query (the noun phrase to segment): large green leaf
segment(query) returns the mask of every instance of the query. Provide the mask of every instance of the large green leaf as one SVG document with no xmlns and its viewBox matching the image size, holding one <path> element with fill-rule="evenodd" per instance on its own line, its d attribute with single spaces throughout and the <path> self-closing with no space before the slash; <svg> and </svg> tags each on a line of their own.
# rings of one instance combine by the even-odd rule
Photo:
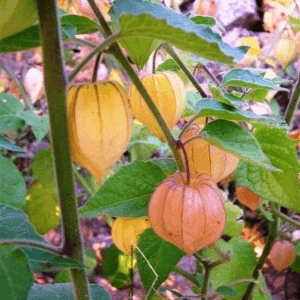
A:
<svg viewBox="0 0 300 300">
<path fill-rule="evenodd" d="M 80 214 L 86 217 L 94 217 L 100 214 L 106 214 L 118 217 L 137 217 L 147 215 L 147 209 L 148 201 L 156 186 L 166 178 L 166 175 L 161 167 L 151 162 L 134 161 L 131 165 L 121 168 L 118 172 L 108 179 L 92 197 L 84 207 L 80 209 Z"/>
<path fill-rule="evenodd" d="M 149 55 L 154 49 L 158 40 L 168 42 L 184 50 L 192 52 L 206 58 L 228 64 L 232 64 L 235 59 L 241 59 L 245 52 L 245 48 L 233 48 L 221 41 L 221 37 L 216 33 L 207 25 L 197 25 L 186 16 L 175 12 L 162 6 L 144 1 L 138 0 L 119 0 L 114 3 L 114 8 L 119 17 L 119 22 L 122 38 L 121 42 L 129 53 L 132 60 L 140 67 L 144 65 L 148 59 Z M 138 46 L 143 45 L 144 55 L 143 55 L 140 47 Z"/>
<path fill-rule="evenodd" d="M 256 164 L 268 170 L 276 171 L 276 169 L 271 163 L 268 157 L 264 153 L 261 149 L 259 144 L 253 135 L 241 126 L 235 123 L 225 120 L 217 120 L 207 124 L 201 133 L 204 139 L 208 140 L 212 144 L 221 148 L 226 151 L 230 152 L 244 160 L 254 164 Z"/>
<path fill-rule="evenodd" d="M 88 34 L 96 32 L 100 30 L 100 28 L 98 24 L 92 20 L 84 16 L 74 15 L 65 15 L 61 17 L 61 24 L 63 27 L 66 26 L 70 26 L 75 27 L 76 31 L 76 35 L 83 34 Z"/>
<path fill-rule="evenodd" d="M 24 120 L 23 121 L 20 117 L 13 115 L 0 115 L 0 133 L 5 133 L 11 131 L 17 130 L 22 128 L 26 124 Z"/>
<path fill-rule="evenodd" d="M 27 300 L 54 300 L 52 299 L 59 300 L 74 300 L 72 289 L 72 284 L 68 283 L 63 284 L 46 284 L 42 285 L 34 284 L 34 285 L 29 292 Z M 99 285 L 93 284 L 89 286 L 91 294 L 92 299 L 110 300 L 109 296 Z"/>
<path fill-rule="evenodd" d="M 210 278 L 213 288 L 216 288 L 223 285 L 226 285 L 233 281 L 252 277 L 252 273 L 255 267 L 256 263 L 256 254 L 252 246 L 247 242 L 241 239 L 236 237 L 236 238 L 231 239 L 229 243 L 230 247 L 231 258 L 229 262 L 216 267 L 212 269 Z M 223 299 L 239 299 L 246 289 L 249 283 L 241 283 L 233 286 L 238 293 L 239 297 L 224 296 Z"/>
<path fill-rule="evenodd" d="M 288 208 L 294 209 L 295 211 L 300 212 L 300 200 L 298 179 L 299 167 L 296 154 L 295 147 L 296 142 L 289 139 L 284 131 L 266 126 L 262 126 L 254 131 L 254 135 L 259 142 L 264 152 L 269 158 L 273 165 L 283 172 L 269 172 L 257 166 L 252 165 L 245 162 L 241 162 L 236 169 L 237 184 L 249 187 L 252 190 L 262 198 L 279 204 Z"/>
<path fill-rule="evenodd" d="M 6 206 L 0 204 L 0 239 L 29 239 L 38 241 L 43 243 L 43 239 L 37 234 L 35 230 L 29 222 L 25 214 L 22 212 Z M 22 247 L 23 250 L 27 255 L 29 259 L 29 265 L 32 270 L 41 269 L 45 269 L 53 267 L 67 268 L 72 266 L 77 268 L 81 268 L 82 266 L 80 263 L 49 253 L 43 250 L 25 247 Z"/>
<path fill-rule="evenodd" d="M 272 90 L 285 91 L 290 91 L 287 89 L 276 85 L 280 84 L 287 83 L 287 81 L 280 78 L 268 79 L 264 78 L 261 74 L 257 74 L 254 72 L 252 72 L 248 69 L 232 69 L 225 75 L 222 81 L 222 85 L 229 86 L 246 88 L 252 88 Z"/>
<path fill-rule="evenodd" d="M 243 215 L 243 210 L 241 209 L 237 206 L 230 202 L 226 202 L 225 206 L 226 210 L 227 219 L 226 221 L 226 225 L 223 234 L 232 237 L 236 236 L 240 236 L 242 229 L 244 225 L 244 221 L 242 220 L 237 220 L 240 219 Z"/>
<path fill-rule="evenodd" d="M 138 244 L 139 250 L 135 251 L 137 255 L 138 267 L 145 290 L 149 291 L 151 287 L 156 289 L 167 279 L 168 275 L 172 272 L 179 261 L 185 254 L 184 252 L 180 250 L 176 247 L 169 243 L 164 241 L 154 234 L 153 229 L 147 229 L 139 236 L 138 240 Z M 154 269 L 158 277 L 156 277 L 152 269 Z M 152 294 L 154 290 L 152 288 L 151 292 Z M 155 285 L 154 282 L 155 278 L 156 280 Z"/>
<path fill-rule="evenodd" d="M 12 246 L 5 246 L 1 245 L 0 248 L 0 282 L 1 298 L 9 300 L 26 300 L 28 291 L 33 283 L 33 277 L 28 265 L 28 259 L 21 249 L 16 249 Z"/>
<path fill-rule="evenodd" d="M 24 179 L 15 165 L 8 159 L 0 155 L 0 195 L 1 203 L 6 205 L 12 207 L 19 209 L 23 209 L 25 205 L 25 200 L 24 200 L 26 192 L 26 188 Z"/>
<path fill-rule="evenodd" d="M 0 93 L 0 116 L 2 115 L 15 114 L 17 115 L 23 112 L 23 106 L 19 100 L 15 97 L 9 94 L 5 93 Z"/>
<path fill-rule="evenodd" d="M 286 123 L 275 117 L 266 115 L 258 115 L 252 112 L 239 109 L 231 105 L 217 101 L 213 99 L 204 99 L 197 102 L 196 107 L 197 113 L 199 117 L 203 116 L 214 117 L 227 120 L 249 122 L 253 124 L 265 124 L 276 127 L 283 128 L 287 128 Z"/>
<path fill-rule="evenodd" d="M 2 148 L 17 152 L 25 152 L 25 151 L 18 147 L 12 142 L 7 139 L 7 138 L 0 134 L 0 148 Z"/>
<path fill-rule="evenodd" d="M 38 182 L 33 185 L 30 189 L 26 197 L 26 210 L 29 220 L 34 226 L 37 232 L 42 235 L 47 233 L 50 230 L 55 228 L 59 225 L 60 221 L 60 212 L 57 199 L 56 190 L 55 188 L 49 188 L 48 186 Z"/>
</svg>

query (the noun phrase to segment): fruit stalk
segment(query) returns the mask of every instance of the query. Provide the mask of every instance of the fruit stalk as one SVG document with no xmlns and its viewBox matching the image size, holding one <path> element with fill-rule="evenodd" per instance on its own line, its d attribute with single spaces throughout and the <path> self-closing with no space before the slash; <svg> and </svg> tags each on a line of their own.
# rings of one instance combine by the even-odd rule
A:
<svg viewBox="0 0 300 300">
<path fill-rule="evenodd" d="M 257 280 L 259 276 L 259 272 L 262 268 L 264 264 L 266 259 L 270 252 L 273 244 L 277 236 L 278 221 L 278 217 L 277 215 L 273 213 L 273 221 L 271 224 L 271 226 L 267 241 L 261 256 L 258 261 L 253 273 L 252 277 L 256 280 Z M 246 300 L 250 299 L 250 298 L 255 286 L 255 282 L 251 282 L 248 286 L 248 287 L 242 299 L 242 300 Z"/>
<path fill-rule="evenodd" d="M 176 147 L 176 142 L 174 138 L 165 121 L 151 98 L 149 94 L 141 82 L 139 78 L 123 54 L 120 48 L 117 43 L 113 43 L 110 48 L 112 52 L 124 69 L 140 93 L 159 124 L 166 138 L 168 144 L 172 152 L 177 165 L 180 172 L 184 172 L 185 168 L 184 163 L 181 157 L 180 152 Z M 89 3 L 101 26 L 103 30 L 105 38 L 109 38 L 112 34 L 112 32 L 109 27 L 107 23 L 101 13 L 94 0 L 88 0 Z"/>
<path fill-rule="evenodd" d="M 292 120 L 294 116 L 294 114 L 298 106 L 298 105 L 300 98 L 300 74 L 298 80 L 298 81 L 293 93 L 292 97 L 290 101 L 285 115 L 285 119 L 286 123 L 290 126 L 292 124 Z"/>
<path fill-rule="evenodd" d="M 40 32 L 44 62 L 44 80 L 47 97 L 51 129 L 51 143 L 53 151 L 56 179 L 62 219 L 63 239 L 63 246 L 62 253 L 72 259 L 84 263 L 82 242 L 80 234 L 77 210 L 77 204 L 74 187 L 74 182 L 72 168 L 71 154 L 69 140 L 66 98 L 66 87 L 67 83 L 62 56 L 62 43 L 58 13 L 55 0 L 50 0 L 46 1 L 40 0 L 36 0 L 39 16 Z M 90 300 L 87 276 L 84 269 L 82 270 L 72 268 L 70 269 L 73 286 L 74 298 L 77 300 Z"/>
</svg>

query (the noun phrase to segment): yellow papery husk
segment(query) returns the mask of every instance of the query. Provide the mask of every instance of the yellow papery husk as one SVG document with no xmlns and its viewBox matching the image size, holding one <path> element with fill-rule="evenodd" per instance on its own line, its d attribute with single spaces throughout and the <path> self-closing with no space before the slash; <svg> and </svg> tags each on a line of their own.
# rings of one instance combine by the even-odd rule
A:
<svg viewBox="0 0 300 300">
<path fill-rule="evenodd" d="M 71 150 L 73 158 L 80 164 L 85 167 L 100 181 L 103 176 L 120 157 L 126 149 L 129 141 L 132 124 L 132 115 L 127 96 L 123 88 L 117 83 L 113 81 L 94 83 L 70 86 L 68 94 L 68 114 L 69 134 Z"/>
<path fill-rule="evenodd" d="M 215 184 L 225 178 L 232 173 L 238 164 L 239 158 L 230 153 L 210 144 L 210 143 L 203 139 L 199 138 L 200 139 L 195 139 L 186 144 L 185 148 L 187 153 L 190 170 L 191 173 L 202 173 L 210 176 Z M 182 142 L 186 142 L 186 141 L 200 133 L 201 129 L 198 125 L 194 124 L 188 128 L 182 137 Z"/>
<path fill-rule="evenodd" d="M 129 255 L 131 254 L 131 247 L 135 248 L 137 244 L 137 239 L 140 234 L 151 225 L 149 223 L 146 219 L 135 219 L 119 218 L 114 221 L 112 228 L 112 238 L 114 242 L 118 249 Z"/>
<path fill-rule="evenodd" d="M 172 130 L 182 114 L 186 102 L 185 89 L 184 84 L 180 77 L 174 72 L 163 72 L 144 77 L 141 81 L 150 95 L 168 126 Z M 134 85 L 131 85 L 129 92 L 129 99 L 134 116 L 159 138 L 161 141 L 165 141 L 165 137 L 152 113 Z"/>
<path fill-rule="evenodd" d="M 275 54 L 276 58 L 283 67 L 285 67 L 288 65 L 295 59 L 296 55 L 296 43 L 293 39 L 289 38 L 281 38 L 276 45 L 275 50 Z"/>
</svg>

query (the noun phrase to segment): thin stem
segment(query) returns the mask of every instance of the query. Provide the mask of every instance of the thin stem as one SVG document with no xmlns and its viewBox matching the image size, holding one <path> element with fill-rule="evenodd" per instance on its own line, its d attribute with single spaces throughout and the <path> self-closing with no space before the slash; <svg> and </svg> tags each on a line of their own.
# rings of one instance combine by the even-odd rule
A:
<svg viewBox="0 0 300 300">
<path fill-rule="evenodd" d="M 197 260 L 199 262 L 206 268 L 208 268 L 210 263 L 202 258 L 201 255 L 197 254 L 199 253 L 194 253 L 193 255 Z"/>
<path fill-rule="evenodd" d="M 73 39 L 70 39 L 64 42 L 64 44 L 67 44 L 71 42 L 78 45 L 85 46 L 91 48 L 95 48 L 98 46 L 94 44 L 84 40 L 76 38 L 71 38 Z"/>
<path fill-rule="evenodd" d="M 299 101 L 300 97 L 300 73 L 299 76 L 297 84 L 295 88 L 291 99 L 288 106 L 287 110 L 285 114 L 285 119 L 286 123 L 290 126 L 292 123 L 292 119 L 293 121 L 294 114 L 298 106 Z"/>
<path fill-rule="evenodd" d="M 33 240 L 21 239 L 16 239 L 1 239 L 0 241 L 0 245 L 13 245 L 17 247 L 27 247 L 39 249 L 46 251 L 55 255 L 57 255 L 61 256 L 61 249 L 55 246 L 46 243 Z"/>
<path fill-rule="evenodd" d="M 183 71 L 189 79 L 201 96 L 201 97 L 206 98 L 207 98 L 207 94 L 205 92 L 198 83 L 191 72 L 190 72 L 180 59 L 176 53 L 171 46 L 167 44 L 163 44 L 164 48 L 175 61 Z"/>
<path fill-rule="evenodd" d="M 274 214 L 285 221 L 296 227 L 300 228 L 300 223 L 293 219 L 282 213 L 276 209 L 271 208 L 272 213 Z"/>
<path fill-rule="evenodd" d="M 169 128 L 164 119 L 161 115 L 155 104 L 151 98 L 149 94 L 141 82 L 139 78 L 125 57 L 117 43 L 113 43 L 111 47 L 112 52 L 116 58 L 122 66 L 145 101 L 159 125 L 165 136 L 167 142 L 172 152 L 177 165 L 180 172 L 185 172 L 184 164 L 181 157 L 180 152 L 176 147 L 176 142 Z M 94 0 L 88 0 L 88 1 L 96 16 L 103 30 L 106 37 L 109 37 L 112 33 L 109 27 L 96 4 Z"/>
<path fill-rule="evenodd" d="M 160 44 L 156 49 L 154 52 L 153 56 L 152 69 L 152 73 L 155 74 L 156 72 L 156 58 L 159 51 L 164 45 L 162 44 Z"/>
<path fill-rule="evenodd" d="M 60 22 L 55 0 L 50 0 L 46 1 L 40 0 L 36 0 L 39 15 L 40 33 L 44 62 L 44 79 L 48 105 L 51 129 L 51 142 L 53 153 L 57 186 L 61 212 L 61 219 L 63 235 L 63 244 L 62 253 L 70 258 L 79 262 L 84 263 L 83 248 L 79 225 L 77 210 L 77 203 L 75 194 L 69 138 L 67 115 L 66 91 L 67 83 L 64 66 L 62 51 L 62 42 L 60 27 Z M 70 270 L 73 287 L 73 292 L 75 300 L 89 300 L 90 296 L 86 271 L 72 268 Z"/>
<path fill-rule="evenodd" d="M 174 271 L 187 279 L 192 282 L 197 286 L 201 286 L 199 282 L 198 281 L 195 276 L 190 273 L 187 272 L 181 268 L 177 266 L 176 266 L 174 270 Z"/>
<path fill-rule="evenodd" d="M 201 117 L 198 115 L 196 115 L 190 119 L 184 126 L 178 136 L 178 138 L 179 140 L 190 126 L 192 124 L 199 118 Z"/>
<path fill-rule="evenodd" d="M 91 51 L 78 65 L 71 73 L 69 76 L 69 82 L 72 82 L 75 78 L 77 74 L 81 71 L 92 58 L 100 52 L 102 52 L 119 38 L 120 38 L 120 33 L 109 36 L 103 43 L 102 43 Z"/>
<path fill-rule="evenodd" d="M 77 169 L 76 166 L 74 169 L 73 167 L 74 174 L 77 181 L 78 181 L 81 186 L 85 191 L 90 198 L 94 193 L 93 189 L 91 187 L 85 179 L 80 173 Z"/>
<path fill-rule="evenodd" d="M 188 186 L 190 183 L 190 171 L 188 157 L 186 150 L 183 144 L 179 138 L 177 141 L 177 145 L 178 149 L 181 149 L 182 150 L 185 161 L 185 166 L 186 174 L 187 178 L 186 183 Z"/>
<path fill-rule="evenodd" d="M 92 77 L 92 82 L 96 82 L 97 80 L 98 70 L 100 62 L 102 58 L 103 53 L 102 52 L 98 53 L 98 54 L 96 58 L 94 69 Z"/>
<path fill-rule="evenodd" d="M 210 266 L 207 269 L 205 266 L 205 273 L 202 287 L 201 294 L 201 298 L 202 300 L 206 300 L 207 299 L 207 295 L 208 289 L 209 279 L 211 272 L 213 268 L 214 267 Z"/>
<path fill-rule="evenodd" d="M 276 214 L 273 214 L 273 221 L 271 224 L 271 226 L 268 238 L 262 254 L 258 261 L 253 273 L 252 277 L 256 280 L 257 280 L 259 276 L 259 272 L 262 268 L 264 264 L 266 259 L 270 252 L 273 244 L 277 236 L 278 218 Z M 255 286 L 255 283 L 251 282 L 248 286 L 248 287 L 242 299 L 242 300 L 246 300 L 250 299 L 252 293 Z"/>
<path fill-rule="evenodd" d="M 183 145 L 185 146 L 192 141 L 198 139 L 202 139 L 202 136 L 201 135 L 198 135 L 194 136 L 184 142 Z"/>
<path fill-rule="evenodd" d="M 221 84 L 218 79 L 214 76 L 206 66 L 202 64 L 199 64 L 199 69 L 202 69 L 215 83 L 219 88 L 221 85 Z"/>
<path fill-rule="evenodd" d="M 31 98 L 30 97 L 26 91 L 21 81 L 15 76 L 13 71 L 11 70 L 9 66 L 8 67 L 2 59 L 0 59 L 0 66 L 5 72 L 8 76 L 15 84 L 18 88 L 21 94 L 24 101 L 30 110 L 34 111 L 34 108 L 31 102 Z"/>
</svg>

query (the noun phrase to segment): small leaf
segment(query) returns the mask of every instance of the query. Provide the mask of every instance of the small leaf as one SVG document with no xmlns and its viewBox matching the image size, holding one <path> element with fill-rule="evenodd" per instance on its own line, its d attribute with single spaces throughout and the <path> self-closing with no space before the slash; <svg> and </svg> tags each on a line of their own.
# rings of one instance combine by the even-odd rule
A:
<svg viewBox="0 0 300 300">
<path fill-rule="evenodd" d="M 130 165 L 122 168 L 105 182 L 100 188 L 90 199 L 86 205 L 82 208 L 80 210 L 81 215 L 88 217 L 98 216 L 100 214 L 106 214 L 119 217 L 133 217 L 146 216 L 148 201 L 157 185 L 166 178 L 164 171 L 158 166 L 151 162 L 145 162 L 135 161 Z"/>
<path fill-rule="evenodd" d="M 272 80 L 274 79 L 267 79 L 262 76 L 262 75 L 251 72 L 249 69 L 231 69 L 224 77 L 222 83 L 222 84 L 226 86 L 255 88 L 261 88 L 269 90 L 287 91 L 288 93 L 288 89 L 277 86 L 274 82 L 276 82 L 276 84 L 278 79 Z"/>
<path fill-rule="evenodd" d="M 180 70 L 180 68 L 174 60 L 175 59 L 168 59 L 158 66 L 157 71 L 161 72 L 164 71 L 171 71 L 175 72 L 179 70 Z"/>
<path fill-rule="evenodd" d="M 262 115 L 258 115 L 252 112 L 239 109 L 231 105 L 226 104 L 220 102 L 213 99 L 204 99 L 197 102 L 196 107 L 198 116 L 202 116 L 215 117 L 222 119 L 236 121 L 240 121 L 249 122 L 253 124 L 265 124 L 276 127 L 281 128 L 287 128 L 286 123 L 282 121 L 278 118 L 272 116 Z"/>
<path fill-rule="evenodd" d="M 42 285 L 34 284 L 27 297 L 27 300 L 54 300 L 52 299 L 59 300 L 74 300 L 72 288 L 72 283 L 62 283 L 60 284 L 46 284 Z M 100 286 L 92 283 L 89 287 L 91 294 L 92 299 L 110 300 L 109 296 Z"/>
<path fill-rule="evenodd" d="M 244 223 L 242 220 L 238 221 L 238 220 L 243 214 L 243 210 L 241 209 L 237 206 L 230 202 L 226 202 L 225 206 L 227 215 L 227 219 L 225 228 L 223 234 L 226 235 L 233 237 L 235 236 L 239 236 L 241 233 Z"/>
<path fill-rule="evenodd" d="M 0 248 L 0 281 L 1 297 L 2 299 L 17 300 L 26 300 L 28 291 L 33 284 L 33 277 L 28 265 L 28 260 L 25 254 L 20 249 L 16 249 L 12 246 L 5 246 L 1 245 Z"/>
<path fill-rule="evenodd" d="M 245 129 L 239 125 L 235 123 L 225 120 L 216 120 L 206 125 L 201 134 L 203 134 L 203 138 L 207 140 L 212 144 L 221 148 L 226 151 L 230 152 L 244 160 L 254 164 L 256 164 L 268 170 L 272 170 L 273 171 L 277 170 L 271 163 L 266 155 L 262 151 L 257 141 L 253 135 Z"/>
<path fill-rule="evenodd" d="M 39 182 L 33 185 L 30 189 L 26 197 L 26 211 L 28 215 L 29 220 L 34 226 L 37 232 L 42 235 L 46 234 L 50 230 L 55 228 L 59 225 L 60 221 L 60 212 L 57 200 L 56 192 L 56 188 L 49 188 L 41 183 Z"/>
<path fill-rule="evenodd" d="M 65 15 L 61 17 L 61 22 L 62 26 L 70 26 L 75 28 L 76 30 L 76 34 L 86 34 L 93 33 L 101 30 L 98 24 L 92 20 L 84 16 L 76 15 Z"/>
<path fill-rule="evenodd" d="M 146 229 L 140 236 L 138 240 L 138 246 L 141 251 L 148 261 L 148 263 L 138 250 L 135 250 L 137 257 L 138 264 L 138 268 L 140 272 L 143 285 L 146 291 L 149 291 L 156 277 L 151 268 L 154 269 L 158 276 L 157 280 L 153 288 L 156 289 L 167 279 L 168 275 L 172 272 L 179 261 L 185 254 L 180 250 L 171 244 L 164 241 L 155 235 L 152 229 Z M 149 266 L 150 263 L 151 269 Z"/>
<path fill-rule="evenodd" d="M 24 200 L 26 192 L 26 188 L 24 179 L 14 164 L 8 159 L 0 155 L 0 166 L 1 164 L 0 173 L 0 187 L 1 185 L 0 194 L 1 203 L 11 207 L 18 209 L 23 209 L 25 205 L 25 201 Z"/>
<path fill-rule="evenodd" d="M 25 152 L 25 151 L 18 147 L 12 142 L 10 141 L 5 137 L 0 134 L 0 148 L 2 148 L 17 152 Z"/>
<path fill-rule="evenodd" d="M 237 291 L 233 288 L 229 286 L 223 285 L 224 286 L 219 286 L 216 291 L 218 294 L 222 295 L 235 297 L 239 295 L 238 294 Z"/>
<path fill-rule="evenodd" d="M 191 17 L 191 22 L 192 20 L 195 24 L 200 25 L 205 25 L 212 26 L 216 25 L 216 21 L 213 17 L 207 16 L 196 16 L 192 18 Z"/>
</svg>

